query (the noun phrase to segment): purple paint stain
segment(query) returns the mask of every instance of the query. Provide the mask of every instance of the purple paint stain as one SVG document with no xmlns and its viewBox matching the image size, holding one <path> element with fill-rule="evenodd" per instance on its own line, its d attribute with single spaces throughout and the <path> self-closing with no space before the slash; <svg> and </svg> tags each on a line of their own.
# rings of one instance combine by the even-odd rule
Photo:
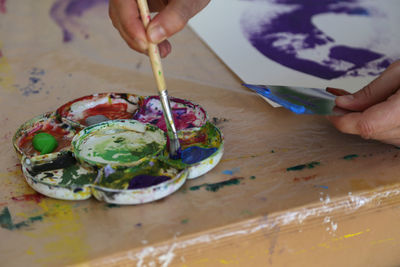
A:
<svg viewBox="0 0 400 267">
<path fill-rule="evenodd" d="M 6 4 L 6 0 L 0 0 L 0 13 L 4 14 L 7 13 Z"/>
<path fill-rule="evenodd" d="M 271 0 L 271 2 L 283 5 L 294 6 L 296 7 L 280 14 L 266 22 L 260 22 L 263 30 L 257 31 L 252 31 L 247 17 L 243 18 L 242 23 L 242 27 L 252 45 L 265 56 L 278 63 L 295 70 L 311 75 L 328 80 L 346 76 L 361 76 L 360 71 L 363 70 L 373 68 L 373 71 L 366 74 L 373 75 L 377 75 L 396 59 L 391 59 L 380 53 L 363 48 L 340 45 L 336 45 L 334 39 L 324 33 L 313 24 L 312 18 L 317 15 L 328 13 L 341 14 L 345 14 L 353 16 L 374 16 L 367 8 L 363 7 L 361 1 L 357 0 L 349 0 L 345 1 L 329 0 L 324 1 L 316 0 Z M 308 49 L 315 49 L 323 46 L 327 47 L 325 58 L 318 60 L 299 56 L 300 51 Z"/>
<path fill-rule="evenodd" d="M 182 162 L 186 164 L 193 164 L 201 161 L 207 158 L 213 154 L 217 151 L 217 148 L 204 148 L 196 146 L 192 146 L 183 150 L 181 155 L 182 157 Z"/>
<path fill-rule="evenodd" d="M 156 185 L 171 179 L 170 177 L 166 176 L 160 176 L 142 175 L 138 175 L 136 176 L 130 180 L 129 184 L 128 189 L 138 189 L 145 188 Z"/>
<path fill-rule="evenodd" d="M 81 17 L 84 13 L 97 5 L 102 4 L 108 4 L 108 0 L 57 0 L 52 6 L 50 11 L 50 15 L 52 18 L 62 30 L 63 34 L 63 42 L 70 42 L 73 38 L 73 31 L 80 26 L 74 19 Z M 88 38 L 89 36 L 86 32 L 83 37 Z"/>
</svg>

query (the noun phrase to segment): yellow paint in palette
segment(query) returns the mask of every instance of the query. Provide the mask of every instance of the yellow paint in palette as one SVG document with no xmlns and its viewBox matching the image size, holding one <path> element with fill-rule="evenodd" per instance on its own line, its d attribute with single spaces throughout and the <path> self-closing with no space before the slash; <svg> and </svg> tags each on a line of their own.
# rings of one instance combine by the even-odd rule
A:
<svg viewBox="0 0 400 267">
<path fill-rule="evenodd" d="M 9 90 L 13 89 L 14 80 L 14 76 L 12 72 L 11 67 L 8 62 L 7 58 L 5 56 L 2 52 L 2 44 L 0 41 L 0 88 L 3 89 L 7 89 Z"/>
<path fill-rule="evenodd" d="M 89 251 L 89 248 L 85 241 L 85 230 L 83 227 L 80 216 L 77 211 L 72 208 L 72 204 L 65 204 L 62 201 L 49 199 L 44 199 L 37 205 L 42 209 L 37 213 L 45 214 L 42 226 L 37 228 L 35 232 L 27 231 L 23 233 L 35 239 L 49 240 L 43 247 L 35 247 L 29 249 L 29 254 L 39 255 L 40 254 L 47 256 L 44 258 L 36 259 L 36 263 L 44 265 L 65 262 L 78 262 L 87 259 Z M 42 249 L 44 253 L 39 253 Z"/>
</svg>

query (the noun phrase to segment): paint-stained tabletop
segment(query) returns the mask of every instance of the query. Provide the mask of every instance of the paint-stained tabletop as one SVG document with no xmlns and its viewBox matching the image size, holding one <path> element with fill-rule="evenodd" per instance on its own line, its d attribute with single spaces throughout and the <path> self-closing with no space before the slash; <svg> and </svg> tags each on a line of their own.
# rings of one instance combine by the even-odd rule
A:
<svg viewBox="0 0 400 267">
<path fill-rule="evenodd" d="M 107 14 L 107 1 L 44 0 L 39 2 L 2 0 L 0 6 L 0 258 L 2 266 L 58 266 L 66 264 L 87 264 L 91 266 L 216 266 L 228 264 L 234 266 L 298 265 L 302 266 L 397 265 L 400 261 L 399 251 L 400 233 L 399 227 L 400 179 L 399 148 L 339 133 L 324 117 L 296 115 L 280 108 L 273 108 L 255 94 L 241 86 L 241 82 L 207 47 L 188 27 L 172 38 L 173 52 L 163 63 L 169 95 L 198 103 L 207 111 L 209 120 L 220 128 L 225 138 L 225 150 L 221 162 L 209 173 L 185 183 L 178 191 L 164 199 L 148 204 L 127 206 L 108 204 L 96 200 L 68 201 L 52 199 L 37 193 L 27 184 L 21 170 L 20 161 L 12 145 L 12 137 L 20 125 L 31 118 L 56 109 L 69 101 L 86 95 L 104 92 L 130 93 L 144 96 L 158 94 L 148 58 L 129 49 L 112 26 Z"/>
</svg>

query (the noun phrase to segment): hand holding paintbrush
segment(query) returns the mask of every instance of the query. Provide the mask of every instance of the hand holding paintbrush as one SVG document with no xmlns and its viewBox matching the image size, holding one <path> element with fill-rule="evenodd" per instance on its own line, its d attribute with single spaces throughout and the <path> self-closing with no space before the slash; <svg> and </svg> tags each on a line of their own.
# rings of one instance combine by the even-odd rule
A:
<svg viewBox="0 0 400 267">
<path fill-rule="evenodd" d="M 180 146 L 177 134 L 177 131 L 174 122 L 171 108 L 162 67 L 159 52 L 157 45 L 153 43 L 149 43 L 148 52 L 154 75 L 159 93 L 160 99 L 162 105 L 167 129 L 167 133 L 169 140 L 169 147 L 170 157 L 175 158 L 180 158 Z M 151 19 L 149 9 L 147 4 L 147 0 L 138 0 L 138 4 L 141 16 L 145 28 L 146 30 Z"/>
<path fill-rule="evenodd" d="M 137 0 L 109 0 L 109 14 L 114 26 L 119 32 L 121 36 L 131 48 L 141 53 L 147 53 L 148 45 L 148 41 L 158 44 L 161 57 L 166 57 L 171 51 L 171 45 L 167 39 L 182 30 L 190 19 L 204 8 L 211 0 L 148 0 L 148 4 L 150 11 L 159 13 L 152 19 L 150 24 L 144 28 L 140 17 Z"/>
</svg>

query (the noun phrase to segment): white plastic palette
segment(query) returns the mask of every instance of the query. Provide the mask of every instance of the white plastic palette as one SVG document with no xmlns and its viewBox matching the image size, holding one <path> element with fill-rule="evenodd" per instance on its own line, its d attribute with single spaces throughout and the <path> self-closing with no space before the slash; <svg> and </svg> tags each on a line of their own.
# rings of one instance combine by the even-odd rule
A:
<svg viewBox="0 0 400 267">
<path fill-rule="evenodd" d="M 223 137 L 218 128 L 208 121 L 205 111 L 198 105 L 182 99 L 172 98 L 171 103 L 182 149 L 182 159 L 170 160 L 166 146 L 167 140 L 163 126 L 163 114 L 157 107 L 158 98 L 154 96 L 144 97 L 131 94 L 104 93 L 82 97 L 67 103 L 54 112 L 45 113 L 26 122 L 18 129 L 13 139 L 13 144 L 21 160 L 23 173 L 29 185 L 38 192 L 50 197 L 68 200 L 79 200 L 88 199 L 93 195 L 96 199 L 110 203 L 121 204 L 137 204 L 149 202 L 168 196 L 180 188 L 186 180 L 196 178 L 208 172 L 217 165 L 223 155 Z M 56 138 L 58 145 L 54 152 L 42 155 L 32 147 L 32 138 L 39 132 L 49 133 Z"/>
</svg>

